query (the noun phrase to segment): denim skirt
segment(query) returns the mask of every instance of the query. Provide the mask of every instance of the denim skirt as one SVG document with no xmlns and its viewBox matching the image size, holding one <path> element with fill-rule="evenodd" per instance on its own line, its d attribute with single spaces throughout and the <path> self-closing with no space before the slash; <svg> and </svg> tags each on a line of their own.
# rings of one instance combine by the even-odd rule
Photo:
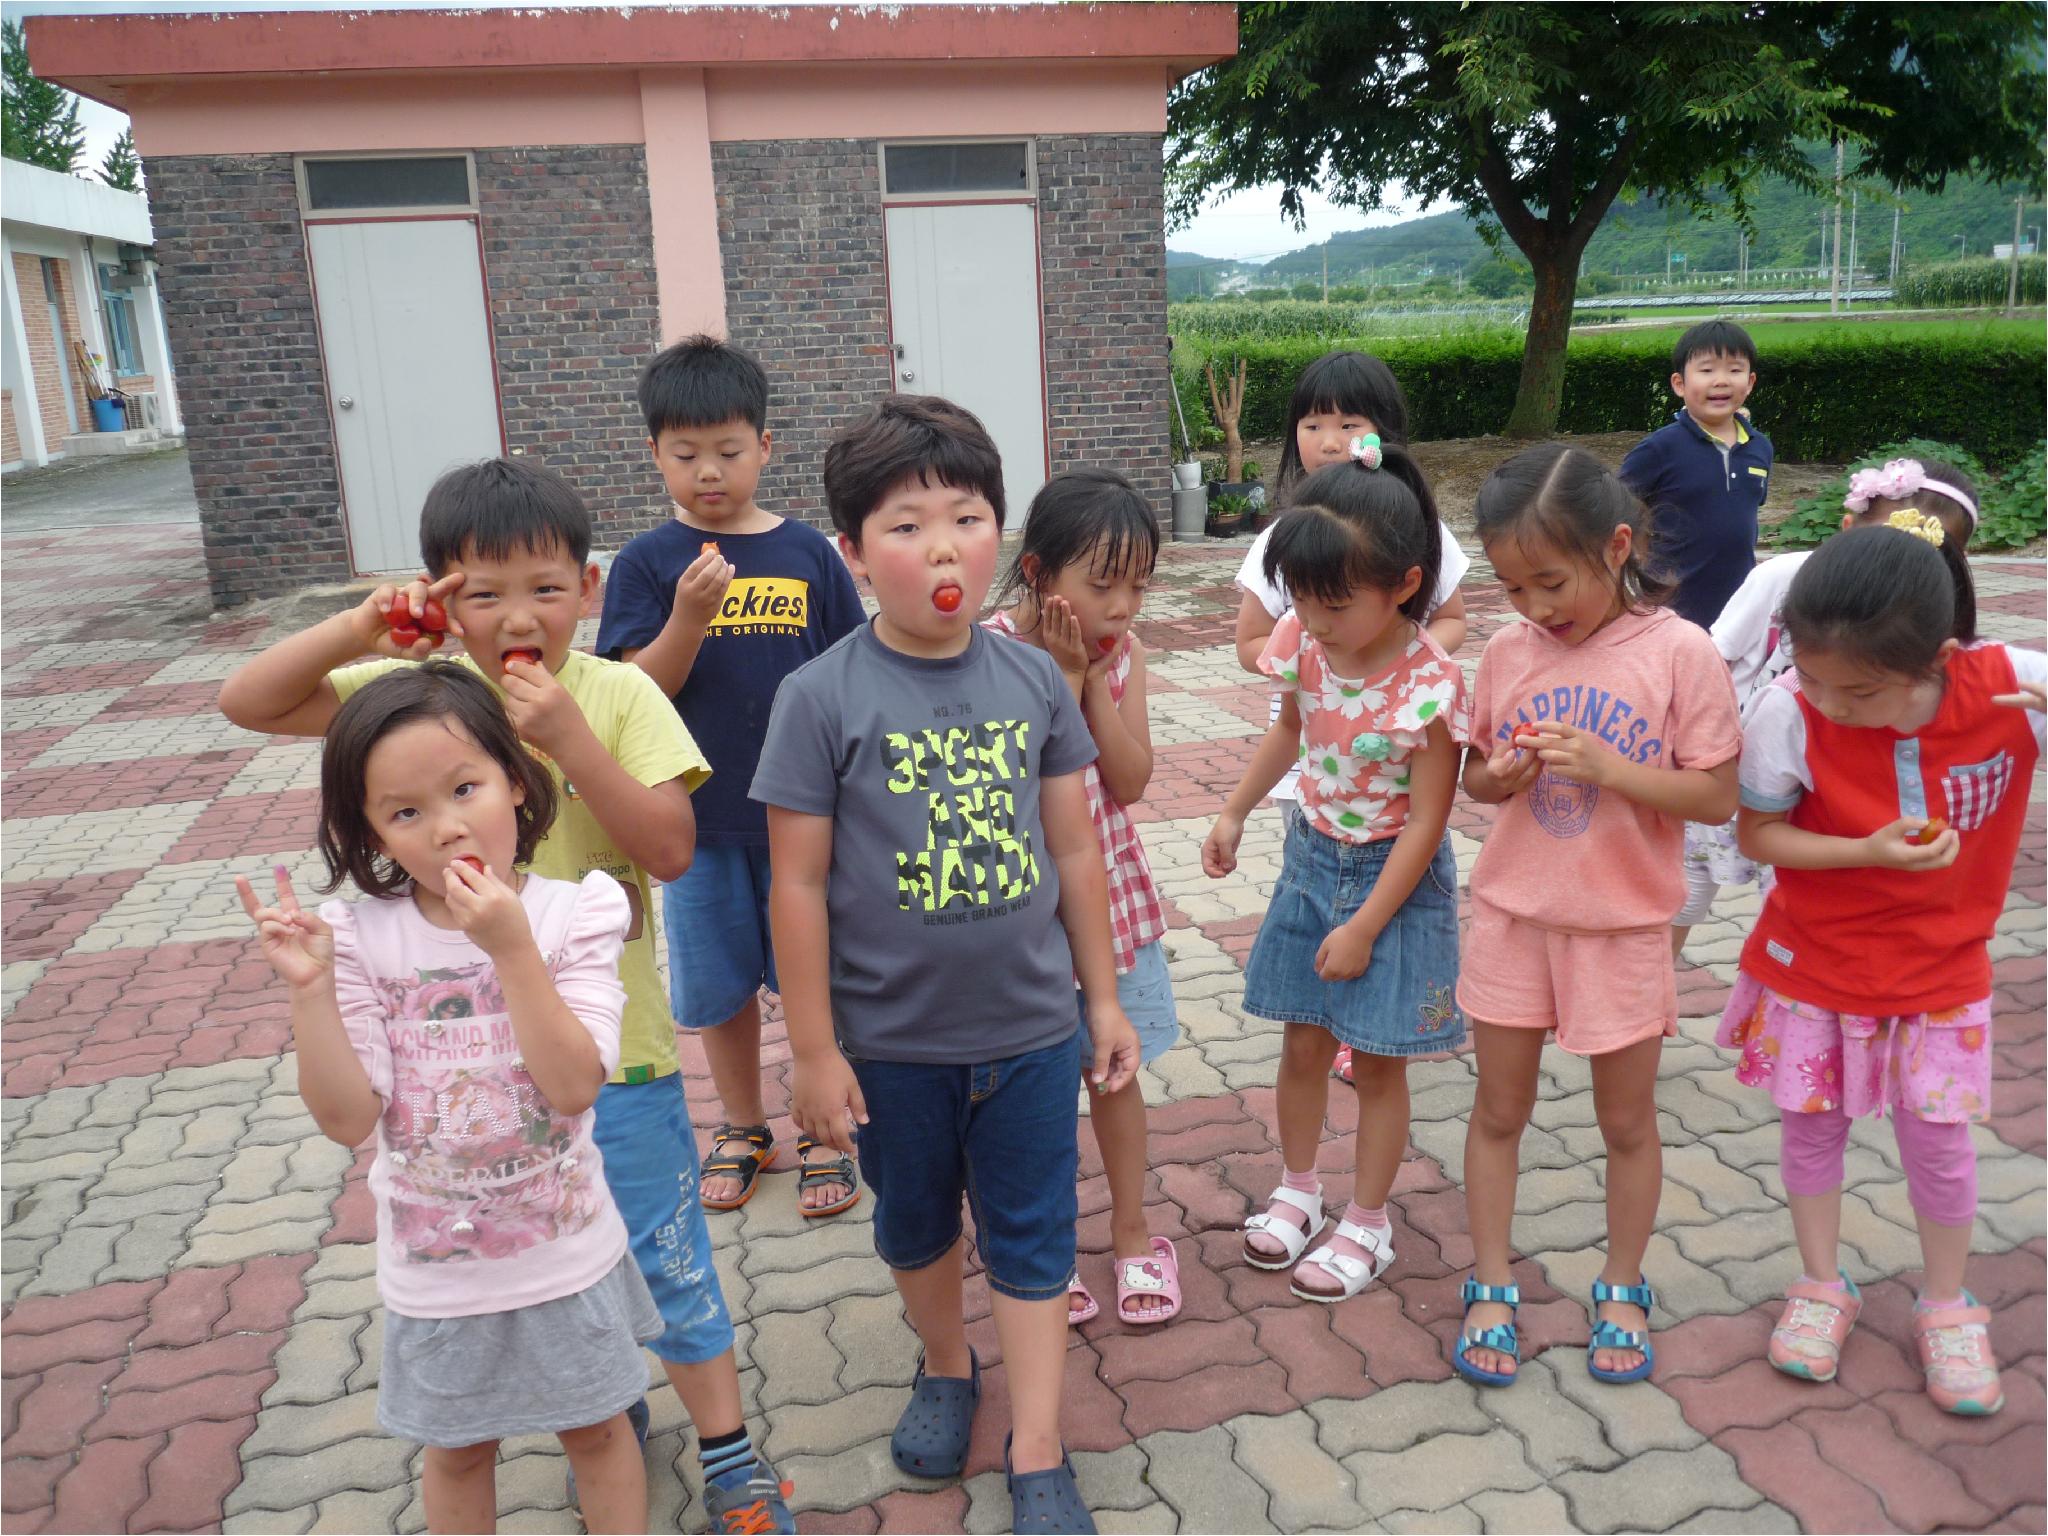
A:
<svg viewBox="0 0 2048 1536">
<path fill-rule="evenodd" d="M 1297 811 L 1289 820 L 1282 873 L 1247 964 L 1244 1012 L 1263 1018 L 1318 1025 L 1355 1050 L 1382 1056 L 1428 1055 L 1463 1044 L 1467 1026 L 1454 998 L 1459 958 L 1455 859 L 1446 834 L 1422 879 L 1376 939 L 1367 969 L 1357 978 L 1331 983 L 1316 976 L 1315 957 L 1326 936 L 1356 913 L 1369 898 L 1396 842 L 1391 838 L 1365 844 L 1345 843 L 1314 829 Z"/>
</svg>

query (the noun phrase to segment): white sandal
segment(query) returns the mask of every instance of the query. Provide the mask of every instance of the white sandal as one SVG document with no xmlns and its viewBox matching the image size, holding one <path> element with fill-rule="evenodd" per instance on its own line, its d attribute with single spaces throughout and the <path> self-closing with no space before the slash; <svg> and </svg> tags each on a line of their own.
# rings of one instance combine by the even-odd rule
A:
<svg viewBox="0 0 2048 1536">
<path fill-rule="evenodd" d="M 1284 1246 L 1284 1255 L 1277 1257 L 1260 1253 L 1247 1243 L 1243 1246 L 1246 1262 L 1255 1268 L 1271 1271 L 1290 1268 L 1297 1262 L 1313 1237 L 1320 1233 L 1326 1217 L 1321 1194 L 1309 1194 L 1281 1185 L 1272 1192 L 1268 1202 L 1289 1205 L 1303 1214 L 1310 1224 L 1305 1230 L 1268 1210 L 1247 1217 L 1243 1229 L 1246 1234 L 1259 1233 L 1272 1237 Z"/>
<path fill-rule="evenodd" d="M 1289 1287 L 1294 1296 L 1319 1303 L 1334 1304 L 1354 1297 L 1388 1269 L 1395 1258 L 1390 1229 L 1368 1229 L 1348 1221 L 1339 1221 L 1334 1235 L 1356 1244 L 1372 1256 L 1368 1262 L 1325 1245 L 1309 1255 L 1306 1262 L 1317 1266 L 1343 1287 L 1338 1292 L 1320 1292 L 1305 1288 L 1297 1281 Z"/>
</svg>

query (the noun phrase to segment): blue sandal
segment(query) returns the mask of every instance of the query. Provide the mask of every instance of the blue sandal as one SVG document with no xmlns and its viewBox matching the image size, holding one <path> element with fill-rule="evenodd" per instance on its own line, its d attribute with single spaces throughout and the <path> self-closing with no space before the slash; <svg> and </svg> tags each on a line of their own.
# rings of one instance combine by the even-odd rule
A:
<svg viewBox="0 0 2048 1536">
<path fill-rule="evenodd" d="M 905 1473 L 922 1478 L 947 1478 L 959 1475 L 967 1461 L 973 1418 L 981 1392 L 978 1357 L 970 1347 L 971 1375 L 969 1379 L 927 1377 L 921 1354 L 911 1397 L 892 1435 L 891 1452 L 895 1465 Z"/>
<path fill-rule="evenodd" d="M 1619 1286 L 1596 1280 L 1591 1290 L 1596 1313 L 1587 1356 L 1588 1371 L 1596 1380 L 1624 1385 L 1650 1376 L 1653 1363 L 1653 1352 L 1647 1329 L 1640 1331 L 1625 1330 L 1613 1322 L 1597 1318 L 1597 1307 L 1603 1303 L 1616 1302 L 1640 1307 L 1647 1317 L 1655 1302 L 1654 1290 L 1642 1280 L 1633 1285 Z M 1604 1349 L 1625 1349 L 1639 1351 L 1643 1357 L 1639 1364 L 1625 1371 L 1602 1370 L 1595 1362 L 1595 1352 Z"/>
<path fill-rule="evenodd" d="M 1475 1347 L 1497 1352 L 1519 1360 L 1519 1344 L 1516 1323 L 1491 1325 L 1477 1332 L 1463 1330 L 1454 1347 L 1453 1366 L 1460 1375 L 1477 1384 L 1497 1387 L 1512 1384 L 1518 1373 L 1500 1373 L 1483 1370 L 1468 1359 L 1468 1350 Z M 1480 1302 L 1501 1303 L 1517 1310 L 1520 1299 L 1517 1285 L 1495 1286 L 1484 1285 L 1469 1277 L 1463 1284 L 1461 1295 L 1467 1314 L 1472 1305 Z"/>
<path fill-rule="evenodd" d="M 1098 1530 L 1077 1486 L 1071 1460 L 1063 1450 L 1061 1466 L 1024 1474 L 1015 1473 L 1010 1464 L 1010 1437 L 1005 1438 L 1005 1469 L 1013 1516 L 1011 1530 L 1017 1533 L 1082 1533 L 1091 1536 Z"/>
</svg>

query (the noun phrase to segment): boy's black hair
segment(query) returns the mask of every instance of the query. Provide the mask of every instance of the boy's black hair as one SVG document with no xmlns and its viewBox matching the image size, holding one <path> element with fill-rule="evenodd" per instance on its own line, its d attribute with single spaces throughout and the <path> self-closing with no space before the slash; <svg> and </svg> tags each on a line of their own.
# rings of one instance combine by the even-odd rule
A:
<svg viewBox="0 0 2048 1536">
<path fill-rule="evenodd" d="M 979 419 L 961 406 L 935 395 L 890 395 L 840 430 L 825 451 L 822 475 L 828 512 L 835 529 L 859 548 L 865 519 L 893 492 L 909 481 L 942 485 L 981 496 L 990 504 L 999 530 L 1006 516 L 1000 454 Z"/>
<path fill-rule="evenodd" d="M 650 440 L 671 429 L 709 428 L 744 419 L 757 434 L 765 429 L 769 388 L 764 370 L 751 353 L 705 333 L 683 339 L 659 352 L 641 372 L 637 393 Z"/>
<path fill-rule="evenodd" d="M 561 475 L 542 465 L 518 459 L 494 458 L 452 468 L 437 479 L 425 497 L 420 518 L 420 546 L 424 568 L 437 579 L 467 556 L 496 562 L 522 550 L 546 556 L 560 546 L 580 569 L 587 562 L 592 540 L 591 518 L 580 496 Z"/>
<path fill-rule="evenodd" d="M 1676 585 L 1650 570 L 1647 563 L 1652 519 L 1650 509 L 1614 474 L 1589 453 L 1555 441 L 1524 450 L 1497 467 L 1483 484 L 1475 505 L 1476 534 L 1485 547 L 1507 537 L 1526 543 L 1534 535 L 1580 564 L 1604 571 L 1606 546 L 1617 528 L 1625 525 L 1634 530 L 1630 553 L 1612 579 L 1625 610 L 1641 612 L 1668 599 Z"/>
<path fill-rule="evenodd" d="M 1674 347 L 1672 358 L 1672 372 L 1682 374 L 1690 361 L 1699 356 L 1740 356 L 1746 360 L 1752 373 L 1758 368 L 1758 354 L 1754 341 L 1746 330 L 1734 322 L 1717 318 L 1695 324 L 1683 333 Z"/>
<path fill-rule="evenodd" d="M 1963 552 L 1948 540 L 1938 548 L 1906 529 L 1882 526 L 1853 528 L 1823 543 L 1802 565 L 1786 595 L 1781 619 L 1796 656 L 1825 652 L 1845 656 L 1876 672 L 1918 677 L 1931 673 L 1943 642 L 1953 638 L 1967 645 L 1975 639 L 1975 591 Z"/>
<path fill-rule="evenodd" d="M 1302 371 L 1290 400 L 1277 479 L 1283 495 L 1305 474 L 1295 433 L 1300 420 L 1311 414 L 1359 415 L 1370 421 L 1383 443 L 1406 445 L 1409 439 L 1409 414 L 1404 394 L 1388 366 L 1377 357 L 1354 351 L 1338 351 L 1324 354 Z"/>
<path fill-rule="evenodd" d="M 403 891 L 412 877 L 377 849 L 365 807 L 367 758 L 378 742 L 395 730 L 421 720 L 444 720 L 461 729 L 503 768 L 511 782 L 524 790 L 523 803 L 516 808 L 516 864 L 527 864 L 555 818 L 558 800 L 552 775 L 525 749 L 499 701 L 478 673 L 450 662 L 430 660 L 419 665 L 395 669 L 366 684 L 341 705 L 327 731 L 322 748 L 320 810 L 317 841 L 329 878 L 320 889 L 332 892 L 346 877 L 371 896 L 391 896 Z"/>
<path fill-rule="evenodd" d="M 1093 569 L 1112 576 L 1134 565 L 1147 577 L 1156 565 L 1160 541 L 1157 514 L 1126 478 L 1110 470 L 1089 468 L 1065 472 L 1049 479 L 1031 501 L 1021 543 L 1001 581 L 995 604 L 1001 607 L 1027 586 L 1038 597 L 1059 572 L 1100 547 Z M 1024 561 L 1035 560 L 1036 579 L 1026 576 Z"/>
<path fill-rule="evenodd" d="M 1274 529 L 1263 559 L 1267 581 L 1283 583 L 1291 594 L 1337 603 L 1358 587 L 1388 592 L 1398 587 L 1412 568 L 1422 573 L 1416 590 L 1400 607 L 1401 614 L 1420 624 L 1428 615 L 1441 567 L 1442 539 L 1434 497 L 1418 465 L 1401 447 L 1383 447 L 1382 467 L 1369 470 L 1355 460 L 1323 467 L 1301 483 Z"/>
</svg>

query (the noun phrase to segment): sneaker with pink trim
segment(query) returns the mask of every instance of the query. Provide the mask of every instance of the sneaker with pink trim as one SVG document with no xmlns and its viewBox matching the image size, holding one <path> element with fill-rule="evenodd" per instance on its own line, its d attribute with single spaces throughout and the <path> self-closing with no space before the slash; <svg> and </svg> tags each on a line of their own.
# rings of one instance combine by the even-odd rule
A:
<svg viewBox="0 0 2048 1536">
<path fill-rule="evenodd" d="M 1997 1366 L 1987 1338 L 1990 1312 L 1965 1291 L 1958 1305 L 1924 1308 L 1916 1305 L 1913 1316 L 1913 1330 L 1930 1397 L 1943 1411 L 1964 1416 L 1986 1416 L 1997 1413 L 2005 1404 Z"/>
<path fill-rule="evenodd" d="M 1774 1368 L 1786 1374 L 1818 1382 L 1833 1381 L 1838 1371 L 1840 1352 L 1860 1312 L 1863 1297 L 1844 1272 L 1840 1288 L 1804 1279 L 1788 1287 L 1786 1308 L 1769 1339 L 1768 1360 Z"/>
</svg>

